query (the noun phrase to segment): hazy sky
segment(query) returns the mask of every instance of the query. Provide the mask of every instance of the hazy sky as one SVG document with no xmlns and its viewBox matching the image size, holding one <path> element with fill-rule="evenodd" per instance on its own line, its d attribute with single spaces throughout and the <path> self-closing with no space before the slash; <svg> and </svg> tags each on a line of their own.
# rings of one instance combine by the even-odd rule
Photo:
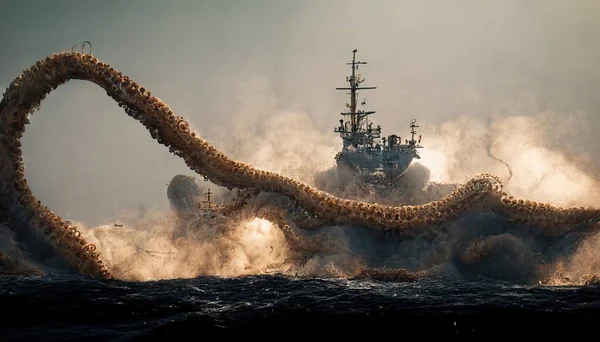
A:
<svg viewBox="0 0 600 342">
<path fill-rule="evenodd" d="M 368 84 L 379 87 L 375 92 L 361 94 L 378 113 L 376 119 L 390 135 L 394 131 L 405 131 L 412 116 L 431 127 L 463 115 L 480 121 L 492 115 L 584 112 L 588 121 L 570 137 L 600 161 L 600 143 L 594 136 L 600 127 L 600 43 L 600 2 L 595 0 L 411 1 L 292 0 L 138 1 L 64 1 L 0 0 L 0 83 L 7 85 L 22 70 L 53 52 L 65 51 L 87 39 L 92 42 L 95 55 L 140 83 L 171 106 L 176 113 L 189 119 L 199 132 L 236 158 L 256 160 L 242 154 L 260 140 L 254 140 L 236 150 L 243 133 L 275 137 L 271 140 L 264 138 L 262 143 L 279 144 L 287 137 L 268 135 L 275 122 L 298 130 L 310 128 L 311 139 L 335 141 L 333 129 L 347 99 L 333 88 L 343 86 L 352 49 L 359 49 L 358 57 L 370 63 L 362 69 Z M 27 179 L 35 195 L 60 214 L 97 224 L 113 212 L 139 205 L 167 207 L 166 184 L 176 173 L 191 173 L 184 163 L 150 138 L 142 126 L 125 115 L 98 86 L 74 80 L 48 96 L 23 137 Z M 299 113 L 294 122 L 281 113 Z"/>
</svg>

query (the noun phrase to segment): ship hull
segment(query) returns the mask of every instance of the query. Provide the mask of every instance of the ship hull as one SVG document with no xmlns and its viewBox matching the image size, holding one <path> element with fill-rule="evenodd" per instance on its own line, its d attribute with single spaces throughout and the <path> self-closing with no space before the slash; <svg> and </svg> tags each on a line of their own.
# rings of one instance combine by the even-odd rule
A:
<svg viewBox="0 0 600 342">
<path fill-rule="evenodd" d="M 343 168 L 348 169 L 358 176 L 362 178 L 366 181 L 392 181 L 404 175 L 408 169 L 415 157 L 413 152 L 409 151 L 405 152 L 371 154 L 351 151 L 342 151 L 336 157 L 336 161 L 338 168 Z"/>
</svg>

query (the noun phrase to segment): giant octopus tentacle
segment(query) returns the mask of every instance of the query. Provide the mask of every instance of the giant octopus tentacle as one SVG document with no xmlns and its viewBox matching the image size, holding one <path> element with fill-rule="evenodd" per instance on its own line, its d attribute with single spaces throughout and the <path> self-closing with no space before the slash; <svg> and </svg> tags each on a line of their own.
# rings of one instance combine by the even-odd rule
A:
<svg viewBox="0 0 600 342">
<path fill-rule="evenodd" d="M 81 273 L 100 278 L 109 279 L 114 277 L 103 263 L 96 248 L 82 237 L 79 231 L 51 211 L 34 197 L 25 180 L 20 140 L 29 116 L 52 90 L 72 79 L 85 80 L 99 85 L 132 117 L 144 125 L 152 137 L 182 158 L 191 169 L 207 177 L 211 182 L 231 189 L 236 188 L 279 193 L 292 198 L 308 212 L 315 215 L 324 223 L 355 224 L 377 229 L 400 231 L 426 224 L 440 223 L 454 218 L 469 210 L 494 210 L 520 222 L 537 226 L 547 235 L 559 234 L 572 225 L 600 219 L 600 210 L 580 208 L 564 209 L 545 204 L 514 199 L 502 192 L 502 185 L 497 177 L 487 174 L 476 176 L 459 187 L 451 194 L 439 200 L 422 205 L 394 207 L 338 198 L 293 179 L 270 172 L 257 169 L 250 165 L 230 159 L 202 138 L 191 132 L 188 122 L 174 114 L 168 106 L 142 86 L 90 54 L 75 52 L 64 52 L 47 57 L 26 70 L 9 85 L 0 104 L 0 208 L 16 223 L 15 227 L 27 227 L 45 239 Z"/>
</svg>

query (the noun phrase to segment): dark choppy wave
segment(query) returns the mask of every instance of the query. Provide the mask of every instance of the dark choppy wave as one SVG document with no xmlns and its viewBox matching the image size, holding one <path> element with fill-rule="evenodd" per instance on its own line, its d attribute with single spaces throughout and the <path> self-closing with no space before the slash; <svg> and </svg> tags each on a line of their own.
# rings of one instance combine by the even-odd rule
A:
<svg viewBox="0 0 600 342">
<path fill-rule="evenodd" d="M 120 341 L 167 337 L 183 340 L 209 338 L 209 333 L 227 334 L 261 329 L 287 339 L 297 335 L 311 335 L 315 337 L 330 334 L 337 336 L 363 334 L 367 337 L 379 339 L 382 333 L 404 336 L 452 335 L 503 334 L 517 336 L 525 332 L 551 335 L 557 331 L 570 331 L 572 336 L 594 329 L 600 306 L 600 287 L 569 287 L 553 288 L 431 278 L 409 283 L 391 283 L 268 276 L 254 276 L 226 279 L 207 277 L 203 278 L 136 283 L 126 282 L 100 282 L 80 277 L 45 278 L 17 277 L 0 277 L 0 300 L 4 317 L 0 322 L 0 341 L 69 340 L 109 340 Z"/>
</svg>

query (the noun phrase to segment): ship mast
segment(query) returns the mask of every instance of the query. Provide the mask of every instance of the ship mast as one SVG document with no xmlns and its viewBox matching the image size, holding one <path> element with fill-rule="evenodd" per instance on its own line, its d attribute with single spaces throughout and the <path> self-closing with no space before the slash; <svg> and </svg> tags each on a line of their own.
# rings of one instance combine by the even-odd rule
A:
<svg viewBox="0 0 600 342">
<path fill-rule="evenodd" d="M 411 139 L 410 141 L 411 145 L 416 145 L 417 143 L 416 139 L 415 141 L 415 136 L 417 132 L 416 133 L 415 128 L 417 128 L 420 126 L 416 125 L 416 119 L 413 119 L 411 122 L 410 126 L 411 130 L 410 132 L 411 134 Z M 420 140 L 419 138 L 419 142 L 420 144 Z"/>
<path fill-rule="evenodd" d="M 347 131 L 344 127 L 344 131 L 339 133 L 345 133 L 350 135 L 349 140 L 353 140 L 352 143 L 355 147 L 359 144 L 357 140 L 362 140 L 361 137 L 355 136 L 360 133 L 361 127 L 362 119 L 371 114 L 375 114 L 375 111 L 357 111 L 357 90 L 363 90 L 376 89 L 376 87 L 361 87 L 358 85 L 364 81 L 360 74 L 357 74 L 358 66 L 362 64 L 367 64 L 367 62 L 356 61 L 356 53 L 356 48 L 353 52 L 353 58 L 351 63 L 345 63 L 351 66 L 351 76 L 347 77 L 350 87 L 336 88 L 336 90 L 350 90 L 350 104 L 347 105 L 350 111 L 341 113 L 344 116 L 350 116 L 350 131 Z"/>
<path fill-rule="evenodd" d="M 211 209 L 212 205 L 211 196 L 212 193 L 209 188 L 208 191 L 204 194 L 206 194 L 206 200 L 202 201 L 206 206 L 206 208 Z"/>
</svg>

